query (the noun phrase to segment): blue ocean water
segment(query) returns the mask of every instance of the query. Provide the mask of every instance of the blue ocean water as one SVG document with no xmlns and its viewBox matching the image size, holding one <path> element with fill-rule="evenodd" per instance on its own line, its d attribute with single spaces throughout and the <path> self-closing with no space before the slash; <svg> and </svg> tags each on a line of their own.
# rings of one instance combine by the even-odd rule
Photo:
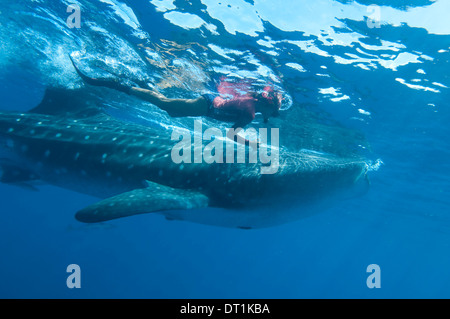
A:
<svg viewBox="0 0 450 319">
<path fill-rule="evenodd" d="M 72 55 L 94 73 L 96 62 L 132 80 L 148 81 L 170 97 L 193 97 L 212 90 L 218 78 L 252 79 L 256 83 L 273 83 L 285 96 L 281 117 L 274 123 L 285 129 L 284 144 L 314 151 L 359 154 L 371 161 L 370 190 L 365 195 L 339 202 L 320 212 L 285 225 L 250 231 L 166 220 L 160 215 L 143 215 L 87 226 L 75 220 L 75 212 L 95 202 L 97 198 L 49 185 L 37 185 L 38 191 L 1 183 L 0 246 L 0 298 L 450 298 L 449 139 L 450 23 L 447 17 L 450 7 L 448 0 L 401 1 L 325 0 L 312 1 L 218 0 L 177 1 L 173 0 L 132 1 L 106 0 L 66 1 L 22 1 L 4 0 L 0 6 L 0 110 L 25 112 L 40 103 L 46 87 L 79 88 L 84 85 L 75 72 L 68 56 Z M 174 120 L 143 103 L 112 91 L 98 89 L 99 97 L 111 113 L 150 125 L 169 124 L 185 125 L 187 119 Z M 342 135 L 330 134 L 330 140 L 317 140 L 314 136 L 324 127 L 299 125 L 306 117 L 319 118 L 329 132 L 342 128 Z M 69 289 L 66 284 L 69 264 L 78 264 L 81 270 L 81 288 Z M 381 287 L 369 289 L 367 265 L 379 264 Z M 73 4 L 80 6 L 80 27 L 69 28 L 67 20 L 74 11 L 66 9 Z"/>
</svg>

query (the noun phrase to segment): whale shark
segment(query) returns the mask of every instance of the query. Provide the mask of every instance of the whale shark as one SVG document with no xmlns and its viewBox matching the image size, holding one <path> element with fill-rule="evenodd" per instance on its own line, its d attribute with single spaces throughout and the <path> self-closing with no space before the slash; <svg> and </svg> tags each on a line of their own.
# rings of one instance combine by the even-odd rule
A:
<svg viewBox="0 0 450 319">
<path fill-rule="evenodd" d="M 316 152 L 292 151 L 281 147 L 279 153 L 279 168 L 275 174 L 260 174 L 264 163 L 174 163 L 170 155 L 176 142 L 171 137 L 172 131 L 162 126 L 153 126 L 120 119 L 109 114 L 100 106 L 89 100 L 93 93 L 82 89 L 75 90 L 48 88 L 40 105 L 25 113 L 0 112 L 0 181 L 7 184 L 32 185 L 32 181 L 39 181 L 96 197 L 100 200 L 75 212 L 75 218 L 82 223 L 95 223 L 147 213 L 163 214 L 168 220 L 182 220 L 211 225 L 249 229 L 275 226 L 301 218 L 307 209 L 298 208 L 314 204 L 352 189 L 368 189 L 367 163 L 361 158 L 344 158 Z"/>
</svg>

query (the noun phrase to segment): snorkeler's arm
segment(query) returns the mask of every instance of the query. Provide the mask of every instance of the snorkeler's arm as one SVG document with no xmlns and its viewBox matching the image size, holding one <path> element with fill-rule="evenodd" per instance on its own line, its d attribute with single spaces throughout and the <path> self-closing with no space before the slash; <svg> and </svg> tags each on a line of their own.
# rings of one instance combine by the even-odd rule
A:
<svg viewBox="0 0 450 319">
<path fill-rule="evenodd" d="M 247 144 L 252 147 L 254 146 L 256 147 L 260 146 L 258 141 L 250 141 L 247 139 L 239 135 L 239 132 L 242 131 L 245 126 L 252 122 L 252 121 L 253 120 L 250 119 L 246 120 L 242 120 L 235 123 L 232 127 L 232 129 L 227 130 L 227 138 L 234 141 L 234 142 L 239 143 L 245 145 Z"/>
</svg>

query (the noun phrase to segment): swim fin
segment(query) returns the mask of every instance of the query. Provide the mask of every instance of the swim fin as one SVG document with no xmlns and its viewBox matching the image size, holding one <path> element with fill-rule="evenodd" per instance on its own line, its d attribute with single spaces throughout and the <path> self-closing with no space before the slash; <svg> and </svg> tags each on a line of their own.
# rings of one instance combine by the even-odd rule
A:
<svg viewBox="0 0 450 319">
<path fill-rule="evenodd" d="M 115 78 L 95 78 L 89 77 L 80 71 L 79 67 L 75 63 L 72 57 L 69 54 L 69 57 L 78 75 L 82 78 L 85 83 L 95 86 L 100 86 L 110 88 L 124 93 L 129 94 L 133 86 L 132 84 L 126 83 L 117 77 Z"/>
</svg>

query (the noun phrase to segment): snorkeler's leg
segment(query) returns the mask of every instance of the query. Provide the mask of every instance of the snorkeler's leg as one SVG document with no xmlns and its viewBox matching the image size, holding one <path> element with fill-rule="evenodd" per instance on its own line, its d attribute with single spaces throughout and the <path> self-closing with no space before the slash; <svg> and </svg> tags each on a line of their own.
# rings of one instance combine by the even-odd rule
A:
<svg viewBox="0 0 450 319">
<path fill-rule="evenodd" d="M 99 79 L 89 77 L 81 72 L 70 56 L 69 56 L 76 71 L 83 81 L 91 85 L 106 87 L 120 91 L 130 95 L 132 95 L 149 102 L 166 111 L 172 116 L 176 116 L 180 117 L 187 116 L 199 116 L 206 115 L 208 110 L 208 103 L 204 97 L 200 97 L 195 99 L 170 99 L 155 91 L 134 86 L 125 83 L 118 78 Z"/>
<path fill-rule="evenodd" d="M 208 108 L 208 103 L 204 97 L 200 97 L 195 99 L 174 99 L 168 98 L 158 92 L 146 89 L 136 87 L 132 87 L 128 93 L 132 95 L 149 102 L 166 111 L 172 116 L 176 117 L 191 116 L 202 116 L 207 114 Z"/>
</svg>

